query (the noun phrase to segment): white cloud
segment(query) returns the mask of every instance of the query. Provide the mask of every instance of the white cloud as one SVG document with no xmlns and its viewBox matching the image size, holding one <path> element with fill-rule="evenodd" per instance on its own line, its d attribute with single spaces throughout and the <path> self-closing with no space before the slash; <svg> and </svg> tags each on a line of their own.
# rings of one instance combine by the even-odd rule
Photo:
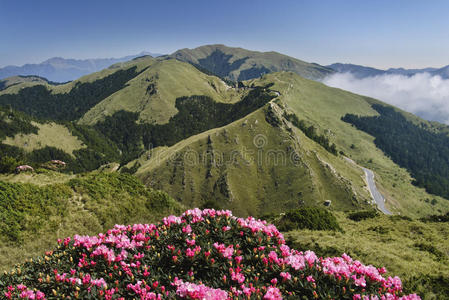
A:
<svg viewBox="0 0 449 300">
<path fill-rule="evenodd" d="M 339 73 L 326 77 L 323 81 L 326 85 L 339 88 L 350 91 L 355 93 L 372 97 L 393 105 L 426 119 L 449 124 L 449 79 L 443 79 L 439 76 L 433 76 L 427 73 L 421 73 L 409 77 L 401 75 L 383 75 L 358 79 L 349 73 Z"/>
</svg>

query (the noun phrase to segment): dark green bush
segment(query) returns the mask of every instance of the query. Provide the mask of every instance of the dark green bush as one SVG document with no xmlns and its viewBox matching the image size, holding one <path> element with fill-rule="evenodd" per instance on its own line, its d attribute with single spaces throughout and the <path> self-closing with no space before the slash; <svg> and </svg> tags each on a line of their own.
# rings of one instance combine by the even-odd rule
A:
<svg viewBox="0 0 449 300">
<path fill-rule="evenodd" d="M 306 207 L 287 212 L 281 219 L 277 221 L 275 225 L 282 231 L 288 231 L 298 229 L 323 230 L 342 231 L 335 217 L 331 212 L 326 209 L 317 207 Z"/>
<path fill-rule="evenodd" d="M 304 120 L 299 120 L 299 119 L 296 114 L 290 113 L 292 114 L 284 113 L 284 117 L 288 120 L 296 127 L 302 131 L 305 135 L 319 144 L 329 152 L 337 156 L 338 152 L 335 144 L 330 142 L 329 138 L 324 135 L 322 135 L 318 134 L 316 129 L 313 125 L 309 126 L 308 126 Z"/>
<path fill-rule="evenodd" d="M 140 166 L 142 165 L 136 161 L 132 166 L 128 168 L 129 167 L 123 166 L 124 167 L 120 168 L 120 172 L 123 173 L 131 174 L 135 174 Z"/>
<path fill-rule="evenodd" d="M 449 212 L 444 215 L 433 215 L 422 218 L 420 220 L 424 222 L 449 222 Z"/>
<path fill-rule="evenodd" d="M 3 156 L 0 160 L 0 173 L 6 174 L 8 173 L 12 173 L 14 172 L 16 167 L 21 164 L 21 162 L 12 157 L 8 156 Z"/>
<path fill-rule="evenodd" d="M 394 215 L 390 217 L 391 220 L 396 221 L 413 221 L 413 219 L 407 216 L 401 215 Z"/>
<path fill-rule="evenodd" d="M 70 190 L 67 186 L 59 184 L 48 186 L 39 187 L 31 184 L 11 183 L 0 182 L 0 218 L 3 222 L 0 222 L 0 236 L 4 239 L 15 242 L 21 240 L 24 232 L 29 232 L 36 233 L 45 221 L 54 216 L 64 216 L 66 212 L 66 208 L 68 199 L 72 194 Z"/>
<path fill-rule="evenodd" d="M 368 230 L 370 230 L 376 232 L 380 234 L 386 234 L 391 230 L 387 227 L 381 226 L 371 226 L 373 227 L 369 227 Z"/>
<path fill-rule="evenodd" d="M 438 260 L 445 259 L 446 257 L 446 255 L 435 247 L 433 245 L 425 243 L 415 243 L 414 246 L 415 247 L 420 250 L 423 251 L 427 252 L 434 255 Z"/>
<path fill-rule="evenodd" d="M 447 299 L 447 295 L 449 295 L 449 278 L 445 276 L 441 275 L 418 275 L 420 276 L 415 276 L 403 280 L 404 284 L 403 283 L 404 292 L 408 292 L 412 291 L 421 295 L 428 293 L 429 291 L 433 291 L 439 295 L 435 298 L 430 299 Z"/>
<path fill-rule="evenodd" d="M 367 219 L 374 218 L 379 215 L 377 211 L 373 210 L 368 210 L 364 211 L 357 211 L 349 214 L 348 217 L 350 219 L 357 222 L 363 220 Z"/>
</svg>

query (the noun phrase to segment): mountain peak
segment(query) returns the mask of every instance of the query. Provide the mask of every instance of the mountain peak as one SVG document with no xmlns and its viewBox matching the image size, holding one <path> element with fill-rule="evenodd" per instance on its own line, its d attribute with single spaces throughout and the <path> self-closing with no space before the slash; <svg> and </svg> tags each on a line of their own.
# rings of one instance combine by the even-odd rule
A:
<svg viewBox="0 0 449 300">
<path fill-rule="evenodd" d="M 291 71 L 304 77 L 312 79 L 320 79 L 335 71 L 328 68 L 315 64 L 308 63 L 295 58 L 272 51 L 270 52 L 264 52 L 254 51 L 236 47 L 231 47 L 221 44 L 203 45 L 193 49 L 180 49 L 169 56 L 193 64 L 209 71 L 218 76 L 235 81 L 239 81 L 251 79 L 259 77 L 264 74 L 281 71 Z"/>
</svg>

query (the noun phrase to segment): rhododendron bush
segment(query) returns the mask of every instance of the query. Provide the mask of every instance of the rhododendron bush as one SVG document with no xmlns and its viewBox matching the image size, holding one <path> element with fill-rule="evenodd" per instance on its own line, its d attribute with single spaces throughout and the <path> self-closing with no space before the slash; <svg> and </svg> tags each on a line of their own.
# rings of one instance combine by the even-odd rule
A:
<svg viewBox="0 0 449 300">
<path fill-rule="evenodd" d="M 350 299 L 420 299 L 415 295 L 403 295 L 401 281 L 398 277 L 386 277 L 384 268 L 366 266 L 344 254 L 340 257 L 320 258 L 310 251 L 303 252 L 288 248 L 281 233 L 274 226 L 251 217 L 244 219 L 232 216 L 231 211 L 222 211 L 194 209 L 187 211 L 181 216 L 169 216 L 157 224 L 117 225 L 106 233 L 95 236 L 76 236 L 58 241 L 58 247 L 53 251 L 47 252 L 45 256 L 25 263 L 0 277 L 1 296 L 10 299 L 134 299 L 235 299 L 311 299 L 315 298 Z"/>
</svg>

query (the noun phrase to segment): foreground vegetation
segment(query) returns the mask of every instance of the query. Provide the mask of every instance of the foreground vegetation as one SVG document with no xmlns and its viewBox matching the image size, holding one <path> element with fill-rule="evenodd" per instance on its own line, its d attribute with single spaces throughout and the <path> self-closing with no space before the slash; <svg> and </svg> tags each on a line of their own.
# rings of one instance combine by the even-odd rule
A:
<svg viewBox="0 0 449 300">
<path fill-rule="evenodd" d="M 116 224 L 155 221 L 167 214 L 182 212 L 182 206 L 164 193 L 145 188 L 137 179 L 130 175 L 117 173 L 90 173 L 75 176 L 63 175 L 50 171 L 45 174 L 24 174 L 2 178 L 11 182 L 16 176 L 23 182 L 27 177 L 30 183 L 0 182 L 0 214 L 2 218 L 0 248 L 0 266 L 6 270 L 16 263 L 40 254 L 51 248 L 55 239 L 67 236 L 93 234 L 107 230 Z M 427 217 L 417 220 L 399 216 L 388 217 L 371 210 L 346 213 L 336 212 L 331 208 L 305 207 L 280 215 L 275 214 L 263 216 L 284 230 L 288 246 L 302 251 L 313 250 L 318 257 L 339 256 L 343 253 L 379 268 L 385 266 L 389 275 L 398 275 L 403 279 L 404 291 L 408 293 L 418 293 L 426 299 L 443 299 L 449 293 L 447 289 L 449 276 L 448 257 L 449 248 L 446 242 L 449 237 L 448 215 Z M 150 262 L 153 266 L 177 256 L 179 269 L 171 269 L 184 283 L 193 282 L 187 272 L 192 268 L 195 279 L 192 284 L 204 284 L 229 291 L 233 283 L 232 274 L 218 274 L 221 279 L 209 283 L 199 275 L 203 272 L 215 272 L 214 267 L 220 269 L 220 257 L 214 257 L 215 248 L 211 249 L 212 257 L 217 262 L 201 272 L 197 267 L 211 262 L 195 259 L 200 256 L 194 248 L 200 245 L 204 251 L 213 245 L 202 238 L 201 244 L 180 249 L 183 254 L 189 252 L 194 258 L 184 258 L 173 252 L 170 257 Z M 37 275 L 40 268 L 57 268 L 61 276 L 68 271 L 57 266 L 59 259 L 67 264 L 71 254 L 73 260 L 82 259 L 81 252 L 92 250 L 61 246 L 54 251 L 47 252 L 47 258 L 37 263 L 36 259 L 19 267 L 23 277 L 16 278 L 17 270 L 0 280 L 3 284 L 23 281 L 25 285 L 45 291 L 45 288 L 34 286 L 32 281 L 39 278 L 28 275 L 26 270 L 35 270 Z M 215 232 L 210 228 L 210 237 L 219 243 L 239 245 L 246 248 L 252 243 L 258 247 L 271 240 L 236 240 L 235 232 L 222 229 L 233 224 L 220 224 Z M 277 286 L 283 294 L 286 290 L 299 292 L 298 287 L 288 285 L 282 276 L 302 277 L 291 270 L 273 269 L 274 277 L 279 276 Z M 330 288 L 328 279 L 320 279 L 315 271 L 307 269 L 300 272 L 310 272 L 317 283 L 324 284 L 322 289 L 309 289 L 310 294 L 316 291 L 321 298 L 328 293 L 341 292 L 340 288 Z M 162 239 L 151 239 L 157 249 L 163 247 L 161 243 L 168 243 L 184 247 L 176 241 L 177 233 L 171 238 L 161 233 Z M 64 285 L 64 281 L 54 282 L 58 278 L 50 273 L 50 283 L 45 286 L 54 288 L 54 283 L 67 294 L 71 292 Z M 169 290 L 164 274 L 151 281 L 150 286 L 157 281 Z M 136 289 L 142 290 L 144 286 L 136 287 L 138 273 L 134 281 L 124 275 Z M 301 288 L 301 293 L 305 293 L 312 283 L 308 281 Z M 241 273 L 247 278 L 256 271 L 252 270 Z M 195 231 L 196 238 L 190 238 L 199 242 L 201 233 Z M 154 274 L 165 271 L 150 267 Z M 105 262 L 95 261 L 102 268 L 106 266 Z M 209 226 L 207 222 L 190 226 Z M 243 261 L 249 258 L 242 252 Z M 222 275 L 230 276 L 223 282 Z M 105 278 L 110 287 L 115 285 Z M 93 291 L 105 290 L 98 286 Z M 138 291 L 126 289 L 126 293 Z M 349 291 L 353 286 L 345 288 Z"/>
<path fill-rule="evenodd" d="M 418 293 L 425 299 L 447 299 L 449 283 L 449 246 L 447 242 L 449 238 L 449 230 L 448 215 L 437 217 L 424 218 L 423 220 L 413 220 L 406 217 L 381 215 L 373 211 L 349 213 L 334 212 L 339 226 L 343 230 L 321 230 L 315 225 L 304 228 L 288 231 L 285 235 L 288 244 L 297 249 L 309 249 L 313 251 L 319 256 L 332 256 L 346 253 L 354 258 L 375 266 L 386 266 L 388 273 L 400 276 L 403 281 L 405 291 Z M 276 224 L 282 224 L 286 221 L 276 216 L 273 220 Z"/>
<path fill-rule="evenodd" d="M 109 228 L 118 223 L 126 224 L 136 222 L 153 221 L 169 213 L 177 213 L 181 212 L 181 206 L 165 193 L 148 189 L 135 178 L 127 174 L 113 173 L 91 173 L 69 177 L 63 182 L 40 185 L 35 184 L 44 180 L 55 181 L 62 175 L 50 172 L 46 174 L 25 175 L 39 178 L 33 183 L 9 183 L 0 181 L 0 215 L 2 221 L 0 225 L 0 268 L 6 268 L 17 262 L 40 253 L 49 247 L 57 237 L 76 234 L 95 234 Z"/>
<path fill-rule="evenodd" d="M 201 210 L 195 209 L 187 211 L 180 217 L 170 216 L 155 224 L 116 225 L 106 233 L 95 236 L 76 236 L 58 240 L 58 247 L 33 261 L 29 261 L 0 276 L 0 288 L 7 299 L 59 299 L 64 298 L 103 299 L 128 299 L 132 298 L 151 299 L 174 298 L 201 299 L 280 299 L 284 298 L 297 299 L 327 298 L 334 299 L 359 299 L 367 297 L 371 299 L 420 299 L 415 295 L 404 295 L 399 277 L 384 277 L 385 269 L 364 265 L 345 254 L 340 257 L 318 258 L 312 251 L 300 252 L 287 246 L 282 235 L 274 226 L 250 217 L 245 219 L 233 217 L 230 211 Z"/>
</svg>

